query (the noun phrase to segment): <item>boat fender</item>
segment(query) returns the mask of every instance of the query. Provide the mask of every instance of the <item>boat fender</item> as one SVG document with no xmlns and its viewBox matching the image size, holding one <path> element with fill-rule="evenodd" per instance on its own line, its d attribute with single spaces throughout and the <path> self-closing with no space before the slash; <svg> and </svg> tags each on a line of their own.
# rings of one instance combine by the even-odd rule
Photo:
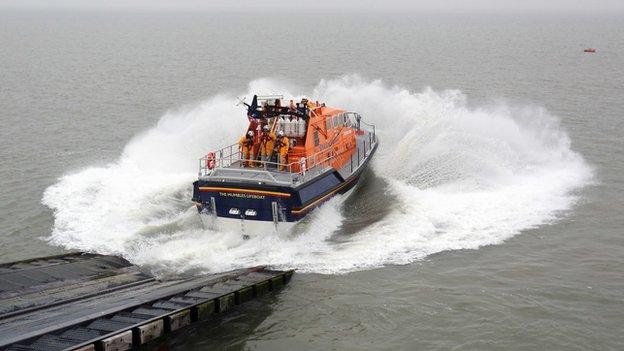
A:
<svg viewBox="0 0 624 351">
<path fill-rule="evenodd" d="M 287 118 L 286 121 L 286 128 L 285 133 L 287 137 L 296 137 L 296 121 L 294 117 L 292 118 Z"/>
<path fill-rule="evenodd" d="M 292 124 L 289 118 L 287 118 L 281 117 L 284 118 L 283 127 L 282 129 L 287 137 L 292 137 Z"/>
<path fill-rule="evenodd" d="M 306 123 L 304 119 L 300 118 L 297 122 L 297 129 L 296 133 L 298 137 L 303 137 L 305 136 L 306 128 Z"/>
<path fill-rule="evenodd" d="M 208 152 L 206 158 L 206 168 L 210 170 L 212 170 L 215 166 L 215 153 L 213 152 Z"/>
<path fill-rule="evenodd" d="M 305 176 L 306 172 L 306 159 L 305 157 L 301 157 L 299 161 L 300 165 L 300 171 L 303 176 Z"/>
</svg>

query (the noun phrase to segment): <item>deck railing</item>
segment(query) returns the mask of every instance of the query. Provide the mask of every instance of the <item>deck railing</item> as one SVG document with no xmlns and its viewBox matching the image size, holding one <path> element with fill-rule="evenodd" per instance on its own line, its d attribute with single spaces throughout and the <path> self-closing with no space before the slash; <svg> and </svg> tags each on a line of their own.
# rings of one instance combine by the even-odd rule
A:
<svg viewBox="0 0 624 351">
<path fill-rule="evenodd" d="M 350 147 L 336 153 L 333 148 L 341 149 L 348 141 L 326 145 L 323 149 L 308 157 L 303 157 L 298 161 L 285 164 L 268 161 L 256 160 L 258 155 L 254 155 L 253 161 L 244 159 L 240 150 L 238 144 L 232 144 L 214 152 L 214 157 L 211 162 L 207 155 L 199 159 L 199 177 L 211 175 L 216 171 L 224 169 L 236 170 L 242 174 L 249 174 L 248 178 L 258 178 L 251 175 L 266 172 L 265 177 L 272 180 L 277 181 L 276 176 L 292 184 L 300 183 L 313 178 L 329 169 L 333 160 L 350 151 Z M 363 123 L 370 127 L 366 132 L 368 137 L 364 139 L 356 139 L 356 149 L 351 155 L 349 161 L 350 173 L 358 169 L 377 142 L 375 126 L 371 124 Z"/>
</svg>

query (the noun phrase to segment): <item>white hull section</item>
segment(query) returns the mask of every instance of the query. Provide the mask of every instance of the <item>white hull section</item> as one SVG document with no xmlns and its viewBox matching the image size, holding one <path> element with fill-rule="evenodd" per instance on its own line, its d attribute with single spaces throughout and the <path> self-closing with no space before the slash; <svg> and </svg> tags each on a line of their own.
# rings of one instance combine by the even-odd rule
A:
<svg viewBox="0 0 624 351">
<path fill-rule="evenodd" d="M 288 235 L 297 222 L 280 222 L 276 223 L 267 221 L 247 220 L 231 218 L 216 217 L 209 214 L 201 214 L 200 216 L 205 228 L 221 232 L 238 233 L 245 237 L 256 237 L 271 234 Z"/>
</svg>

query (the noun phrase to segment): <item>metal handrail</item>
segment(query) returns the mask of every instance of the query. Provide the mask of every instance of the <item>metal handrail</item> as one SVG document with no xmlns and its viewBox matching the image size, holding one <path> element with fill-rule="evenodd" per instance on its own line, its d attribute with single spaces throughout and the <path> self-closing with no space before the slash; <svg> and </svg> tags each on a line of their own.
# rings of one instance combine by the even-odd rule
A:
<svg viewBox="0 0 624 351">
<path fill-rule="evenodd" d="M 360 123 L 362 123 L 367 126 L 372 127 L 372 134 L 375 139 L 376 136 L 376 126 L 374 124 L 370 124 L 365 122 L 361 120 L 360 119 Z"/>
<path fill-rule="evenodd" d="M 333 142 L 326 144 L 324 148 L 310 156 L 304 157 L 305 163 L 303 169 L 293 173 L 293 167 L 296 165 L 302 166 L 301 160 L 285 164 L 274 162 L 258 160 L 247 160 L 242 158 L 242 152 L 239 150 L 238 143 L 231 144 L 214 152 L 215 156 L 214 160 L 214 169 L 234 169 L 241 170 L 245 169 L 249 172 L 267 171 L 270 175 L 269 169 L 278 171 L 282 167 L 281 173 L 289 174 L 291 183 L 304 180 L 317 175 L 322 171 L 336 158 L 352 149 L 347 149 L 339 153 L 334 152 L 334 148 L 342 145 L 348 143 L 348 140 L 337 144 Z M 372 133 L 369 131 L 368 143 L 364 140 L 363 155 L 360 152 L 360 148 L 356 139 L 357 165 L 356 170 L 360 165 L 361 159 L 366 157 L 368 150 L 369 152 L 377 141 L 375 133 L 375 125 L 369 124 L 364 122 L 365 125 L 372 127 Z M 199 159 L 199 177 L 209 174 L 211 170 L 207 166 L 207 155 Z M 241 162 L 241 166 L 247 163 L 251 163 L 255 166 L 252 168 L 243 167 L 237 168 L 229 167 L 237 162 Z M 351 171 L 353 171 L 353 153 L 350 158 L 351 166 Z M 323 157 L 319 161 L 319 155 Z M 271 179 L 275 179 L 271 174 Z M 324 155 L 329 152 L 327 156 Z"/>
</svg>

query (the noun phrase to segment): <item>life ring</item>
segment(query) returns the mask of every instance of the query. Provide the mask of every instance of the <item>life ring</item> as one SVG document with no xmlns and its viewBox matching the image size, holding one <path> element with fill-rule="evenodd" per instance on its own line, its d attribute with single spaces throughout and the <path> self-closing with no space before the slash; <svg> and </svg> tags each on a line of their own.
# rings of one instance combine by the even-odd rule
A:
<svg viewBox="0 0 624 351">
<path fill-rule="evenodd" d="M 208 152 L 206 158 L 206 168 L 210 170 L 212 170 L 215 166 L 215 153 L 213 152 Z"/>
</svg>

